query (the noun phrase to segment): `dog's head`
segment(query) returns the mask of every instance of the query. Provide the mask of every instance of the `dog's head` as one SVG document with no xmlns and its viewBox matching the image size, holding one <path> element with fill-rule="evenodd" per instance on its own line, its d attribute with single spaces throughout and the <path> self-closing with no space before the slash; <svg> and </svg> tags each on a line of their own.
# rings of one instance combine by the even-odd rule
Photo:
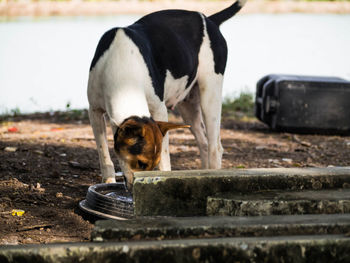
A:
<svg viewBox="0 0 350 263">
<path fill-rule="evenodd" d="M 153 119 L 144 117 L 144 118 L 134 116 L 125 120 L 118 128 L 114 136 L 114 147 L 119 159 L 124 162 L 124 166 L 127 170 L 131 170 L 132 172 L 141 171 L 149 171 L 154 169 L 159 164 L 160 160 L 163 138 L 167 132 L 172 129 L 191 127 L 188 125 L 182 125 L 165 122 L 154 121 Z M 128 184 L 132 184 L 133 178 L 127 178 L 131 176 L 126 175 Z"/>
</svg>

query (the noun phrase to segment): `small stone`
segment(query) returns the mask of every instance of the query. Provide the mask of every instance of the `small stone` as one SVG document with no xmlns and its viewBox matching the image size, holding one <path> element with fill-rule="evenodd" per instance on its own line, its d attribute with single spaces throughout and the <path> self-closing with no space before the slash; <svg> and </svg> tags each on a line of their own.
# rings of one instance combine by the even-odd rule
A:
<svg viewBox="0 0 350 263">
<path fill-rule="evenodd" d="M 92 240 L 95 242 L 103 242 L 103 238 L 101 237 L 96 237 Z"/>
<path fill-rule="evenodd" d="M 9 152 L 16 152 L 18 148 L 16 147 L 6 147 L 5 146 L 4 151 Z"/>
<path fill-rule="evenodd" d="M 75 161 L 69 161 L 68 164 L 73 167 L 80 167 L 81 166 L 80 163 L 79 163 Z"/>
<path fill-rule="evenodd" d="M 248 245 L 246 243 L 242 243 L 240 246 L 241 249 L 243 250 L 247 250 L 248 249 Z"/>
<path fill-rule="evenodd" d="M 124 176 L 123 172 L 116 172 L 115 175 L 117 177 L 123 177 Z M 100 176 L 102 176 L 101 174 Z"/>
<path fill-rule="evenodd" d="M 79 178 L 79 175 L 73 174 L 75 175 L 72 175 L 73 178 Z"/>
<path fill-rule="evenodd" d="M 45 188 L 42 188 L 40 183 L 36 183 L 35 187 L 34 185 L 32 185 L 30 186 L 30 190 L 34 190 L 40 192 L 45 192 Z"/>
<path fill-rule="evenodd" d="M 128 253 L 129 251 L 129 247 L 126 245 L 124 245 L 122 249 L 123 253 Z"/>
<path fill-rule="evenodd" d="M 63 197 L 63 193 L 59 192 L 57 192 L 56 195 L 57 198 L 62 198 Z"/>
<path fill-rule="evenodd" d="M 44 152 L 40 150 L 36 150 L 32 152 L 39 155 L 44 155 Z"/>
<path fill-rule="evenodd" d="M 307 147 L 311 147 L 313 145 L 310 143 L 305 141 L 301 141 L 300 144 L 303 146 Z"/>
<path fill-rule="evenodd" d="M 277 159 L 269 159 L 267 160 L 271 163 L 277 164 L 280 164 L 280 161 Z"/>
<path fill-rule="evenodd" d="M 258 150 L 263 150 L 267 149 L 267 146 L 263 145 L 259 145 L 261 146 L 256 146 L 255 149 Z"/>
<path fill-rule="evenodd" d="M 288 164 L 292 164 L 293 160 L 289 158 L 282 158 L 282 161 L 288 163 Z"/>
<path fill-rule="evenodd" d="M 18 245 L 19 243 L 18 241 L 18 237 L 14 236 L 10 236 L 5 238 L 4 238 L 1 240 L 4 245 Z"/>
</svg>

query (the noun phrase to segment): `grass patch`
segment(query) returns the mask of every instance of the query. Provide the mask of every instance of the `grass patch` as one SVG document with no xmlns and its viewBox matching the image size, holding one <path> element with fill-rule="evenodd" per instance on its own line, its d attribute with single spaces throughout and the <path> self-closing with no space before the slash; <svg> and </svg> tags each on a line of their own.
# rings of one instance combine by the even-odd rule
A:
<svg viewBox="0 0 350 263">
<path fill-rule="evenodd" d="M 232 117 L 236 119 L 251 118 L 255 117 L 254 116 L 254 95 L 251 93 L 247 92 L 243 92 L 236 98 L 228 97 L 224 98 L 222 106 L 222 116 L 225 117 Z"/>
</svg>

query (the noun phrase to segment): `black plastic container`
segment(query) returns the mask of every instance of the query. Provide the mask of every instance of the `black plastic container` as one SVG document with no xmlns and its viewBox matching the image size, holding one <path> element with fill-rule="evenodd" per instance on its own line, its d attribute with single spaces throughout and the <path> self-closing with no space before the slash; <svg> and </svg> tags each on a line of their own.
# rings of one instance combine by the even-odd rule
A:
<svg viewBox="0 0 350 263">
<path fill-rule="evenodd" d="M 257 83 L 255 107 L 255 114 L 257 118 L 268 125 L 274 130 L 302 133 L 348 134 L 350 131 L 350 82 L 340 78 L 334 77 L 322 77 L 306 76 L 284 75 L 271 74 L 264 77 Z"/>
</svg>

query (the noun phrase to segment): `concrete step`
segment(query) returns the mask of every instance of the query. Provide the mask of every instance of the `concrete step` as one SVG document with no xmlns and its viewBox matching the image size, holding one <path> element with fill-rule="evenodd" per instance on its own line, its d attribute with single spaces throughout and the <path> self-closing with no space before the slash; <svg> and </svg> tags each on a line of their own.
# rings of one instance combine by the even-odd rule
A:
<svg viewBox="0 0 350 263">
<path fill-rule="evenodd" d="M 238 193 L 226 193 L 218 194 L 207 198 L 207 215 L 234 216 L 252 216 L 275 215 L 320 214 L 350 213 L 350 189 L 337 189 L 335 190 L 324 190 L 312 191 L 308 190 L 304 191 L 263 191 L 246 194 Z"/>
<path fill-rule="evenodd" d="M 334 234 L 343 234 L 350 233 L 350 214 L 338 214 L 336 215 L 306 215 L 270 216 L 248 217 L 218 217 L 164 218 L 142 218 L 125 221 L 106 220 L 96 222 L 92 235 L 92 241 L 116 241 L 139 240 L 151 240 L 174 239 L 234 237 L 261 236 L 305 235 Z"/>
<path fill-rule="evenodd" d="M 47 245 L 15 246 L 0 246 L 0 262 L 9 263 L 21 262 L 32 263 L 52 263 L 57 262 L 74 263 L 79 262 L 90 263 L 113 262 L 175 263 L 198 262 L 253 262 L 288 262 L 293 263 L 316 262 L 350 262 L 350 238 L 340 235 L 321 235 L 319 236 L 293 236 L 238 238 L 198 239 L 154 241 L 92 243 L 59 244 Z"/>
<path fill-rule="evenodd" d="M 164 172 L 156 171 L 135 173 L 133 193 L 136 216 L 201 216 L 206 215 L 207 197 L 224 192 L 231 192 L 250 193 L 255 191 L 270 190 L 286 190 L 290 191 L 305 190 L 321 190 L 341 188 L 350 188 L 350 167 L 334 167 L 332 168 L 281 168 L 259 169 L 214 170 L 197 170 Z"/>
</svg>

